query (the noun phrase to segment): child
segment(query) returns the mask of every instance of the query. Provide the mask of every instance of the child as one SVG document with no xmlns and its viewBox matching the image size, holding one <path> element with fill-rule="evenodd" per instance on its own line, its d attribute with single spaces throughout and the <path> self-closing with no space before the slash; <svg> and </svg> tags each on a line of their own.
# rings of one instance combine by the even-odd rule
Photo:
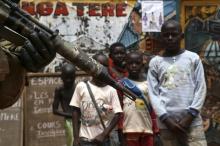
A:
<svg viewBox="0 0 220 146">
<path fill-rule="evenodd" d="M 112 78 L 113 78 L 118 81 L 122 78 L 128 76 L 128 74 L 125 68 L 125 61 L 126 51 L 125 47 L 122 43 L 118 42 L 115 43 L 114 43 L 110 46 L 109 55 L 109 62 L 108 71 Z M 120 120 L 118 124 L 118 140 L 121 146 L 123 146 L 123 135 L 122 131 L 123 127 L 123 117 L 120 117 Z M 121 92 L 119 91 L 117 91 L 119 98 L 121 106 L 124 104 L 122 104 L 123 100 L 123 96 Z"/>
<path fill-rule="evenodd" d="M 99 60 L 99 63 L 106 67 L 108 67 L 108 59 L 106 55 L 104 54 L 102 53 L 104 52 L 100 52 L 96 53 L 94 57 L 97 57 L 97 60 Z"/>
<path fill-rule="evenodd" d="M 93 94 L 96 102 L 98 106 L 98 109 L 96 109 L 91 98 L 91 96 L 88 91 L 88 88 L 85 82 L 81 82 L 77 84 L 74 94 L 70 103 L 70 105 L 74 107 L 73 116 L 73 121 L 74 129 L 78 129 L 79 126 L 77 121 L 81 118 L 81 123 L 79 131 L 78 130 L 74 130 L 74 146 L 111 146 L 108 138 L 110 133 L 117 123 L 120 115 L 122 111 L 117 94 L 116 90 L 110 86 L 100 81 L 93 77 L 92 81 L 87 82 L 90 87 Z M 101 59 L 100 55 L 96 55 L 92 57 L 102 64 L 104 59 Z M 101 121 L 98 115 L 97 110 L 99 110 L 101 114 L 101 117 L 104 123 L 104 127 L 101 123 Z"/>
<path fill-rule="evenodd" d="M 69 106 L 69 104 L 75 88 L 75 83 L 74 85 L 75 79 L 75 67 L 71 64 L 67 63 L 62 66 L 61 77 L 63 84 L 61 87 L 55 89 L 55 93 L 53 105 L 53 112 L 54 114 L 59 115 L 65 117 L 65 126 L 67 141 L 67 146 L 72 146 L 73 142 L 73 135 L 72 120 L 72 116 L 73 108 Z M 61 105 L 62 111 L 59 110 L 59 104 Z"/>
<path fill-rule="evenodd" d="M 109 64 L 108 71 L 109 73 L 114 79 L 119 80 L 124 77 L 128 75 L 128 74 L 125 68 L 125 61 L 126 51 L 125 47 L 122 43 L 116 42 L 117 43 L 113 43 L 110 47 L 109 58 Z"/>
<path fill-rule="evenodd" d="M 153 146 L 153 132 L 154 134 L 153 126 L 153 122 L 154 122 L 155 125 L 155 120 L 152 122 L 151 115 L 153 111 L 150 105 L 148 97 L 147 86 L 147 82 L 142 71 L 143 65 L 143 54 L 139 52 L 132 52 L 127 55 L 126 60 L 126 67 L 129 73 L 128 78 L 126 78 L 122 79 L 122 82 L 126 88 L 130 89 L 133 92 L 141 98 L 135 100 L 135 102 L 127 98 L 124 98 L 123 103 L 124 120 L 123 127 L 123 132 L 125 136 L 126 146 Z M 154 131 L 157 132 L 159 131 Z"/>
<path fill-rule="evenodd" d="M 203 130 L 202 124 L 202 120 L 200 115 L 200 111 L 203 105 L 205 99 L 206 91 L 206 85 L 204 76 L 204 72 L 202 62 L 197 54 L 186 50 L 180 47 L 181 39 L 183 38 L 182 29 L 179 23 L 173 20 L 169 20 L 162 25 L 161 34 L 161 39 L 163 43 L 165 50 L 162 56 L 156 56 L 150 61 L 148 75 L 149 94 L 152 105 L 156 112 L 160 120 L 159 123 L 161 136 L 165 146 L 207 146 L 206 141 Z"/>
</svg>

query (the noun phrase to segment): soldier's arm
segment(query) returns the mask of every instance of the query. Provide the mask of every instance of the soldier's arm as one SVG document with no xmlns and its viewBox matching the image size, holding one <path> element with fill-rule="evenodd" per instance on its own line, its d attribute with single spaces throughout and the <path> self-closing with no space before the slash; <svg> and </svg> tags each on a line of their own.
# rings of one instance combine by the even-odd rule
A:
<svg viewBox="0 0 220 146">
<path fill-rule="evenodd" d="M 34 33 L 30 35 L 29 40 L 26 41 L 23 46 L 16 47 L 12 45 L 5 43 L 1 41 L 0 43 L 1 49 L 1 54 L 0 65 L 2 65 L 0 73 L 0 85 L 1 83 L 0 90 L 1 95 L 0 104 L 0 109 L 2 109 L 10 106 L 17 101 L 24 86 L 24 80 L 26 71 L 30 71 L 35 72 L 39 71 L 42 67 L 46 66 L 50 61 L 52 61 L 55 56 L 56 52 L 54 48 L 52 40 L 48 37 L 46 36 L 42 33 Z"/>
</svg>

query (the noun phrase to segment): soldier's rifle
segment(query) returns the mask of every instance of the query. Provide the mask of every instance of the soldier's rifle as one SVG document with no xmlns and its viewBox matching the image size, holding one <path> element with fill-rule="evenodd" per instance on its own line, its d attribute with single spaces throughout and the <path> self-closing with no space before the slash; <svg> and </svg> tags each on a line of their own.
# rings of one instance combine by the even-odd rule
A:
<svg viewBox="0 0 220 146">
<path fill-rule="evenodd" d="M 75 65 L 91 75 L 103 81 L 116 89 L 121 91 L 131 99 L 134 100 L 138 97 L 137 96 L 124 87 L 119 83 L 114 80 L 108 73 L 106 68 L 90 57 L 84 52 L 81 50 L 75 47 L 71 43 L 64 40 L 58 35 L 58 31 L 53 31 L 48 27 L 42 24 L 37 20 L 35 19 L 29 14 L 23 10 L 19 8 L 17 4 L 12 2 L 9 0 L 1 0 L 0 3 L 0 24 L 2 28 L 0 30 L 3 30 L 5 34 L 1 35 L 0 36 L 18 45 L 21 45 L 22 43 L 33 31 L 42 32 L 49 36 L 51 39 L 55 39 L 54 44 L 55 42 L 55 48 L 57 53 L 58 53 L 62 56 L 67 59 Z"/>
</svg>

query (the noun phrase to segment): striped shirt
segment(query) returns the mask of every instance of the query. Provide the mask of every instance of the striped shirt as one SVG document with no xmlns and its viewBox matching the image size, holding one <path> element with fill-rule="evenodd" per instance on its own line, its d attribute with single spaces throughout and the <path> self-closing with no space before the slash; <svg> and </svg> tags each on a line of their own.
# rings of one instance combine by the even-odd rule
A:
<svg viewBox="0 0 220 146">
<path fill-rule="evenodd" d="M 170 57 L 166 57 L 156 56 L 150 61 L 148 75 L 149 94 L 152 105 L 158 117 L 159 117 L 165 114 L 169 114 L 174 115 L 178 118 L 181 119 L 184 113 L 187 109 L 192 108 L 200 111 L 203 105 L 205 99 L 206 93 L 206 86 L 203 67 L 201 60 L 197 54 L 186 50 L 182 53 L 178 55 Z M 202 120 L 200 114 L 194 119 L 194 120 L 191 126 L 200 125 L 202 124 Z M 160 128 L 166 128 L 163 124 L 159 122 Z"/>
</svg>

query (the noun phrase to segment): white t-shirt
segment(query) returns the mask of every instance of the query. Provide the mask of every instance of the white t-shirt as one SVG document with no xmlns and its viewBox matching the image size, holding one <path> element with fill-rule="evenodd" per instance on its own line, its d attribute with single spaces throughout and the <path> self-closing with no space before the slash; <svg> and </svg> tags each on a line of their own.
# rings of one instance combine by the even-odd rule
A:
<svg viewBox="0 0 220 146">
<path fill-rule="evenodd" d="M 86 85 L 85 82 L 81 82 L 77 84 L 75 91 L 71 100 L 70 105 L 73 106 L 80 108 L 81 112 L 81 124 L 79 136 L 91 139 L 95 138 L 98 135 L 104 131 L 103 127 L 101 124 L 100 119 L 98 115 L 89 93 Z M 97 104 L 101 113 L 101 115 L 106 127 L 109 125 L 112 119 L 114 114 L 122 112 L 122 111 L 117 93 L 115 89 L 108 85 L 107 85 L 103 87 L 99 87 L 95 85 L 90 82 L 88 82 L 93 93 Z"/>
<path fill-rule="evenodd" d="M 136 101 L 133 101 L 126 97 L 124 97 L 123 103 L 124 105 L 123 110 L 124 114 L 123 131 L 125 133 L 144 133 L 151 134 L 153 133 L 152 128 L 152 122 L 151 117 L 147 109 L 143 100 L 141 99 L 136 99 Z M 148 93 L 147 86 L 147 81 L 140 82 L 136 81 L 130 80 L 132 82 L 141 90 L 147 102 L 149 103 Z"/>
</svg>

